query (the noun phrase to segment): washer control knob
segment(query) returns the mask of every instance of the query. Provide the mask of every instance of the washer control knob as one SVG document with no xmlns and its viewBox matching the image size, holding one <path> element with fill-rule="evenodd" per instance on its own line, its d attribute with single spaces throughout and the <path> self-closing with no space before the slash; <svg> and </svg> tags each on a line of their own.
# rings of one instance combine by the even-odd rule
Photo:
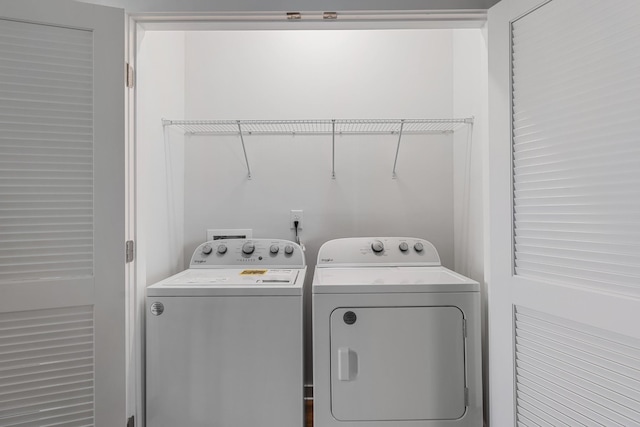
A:
<svg viewBox="0 0 640 427">
<path fill-rule="evenodd" d="M 402 242 L 399 244 L 399 248 L 402 252 L 406 252 L 409 248 L 408 244 L 406 242 Z"/>
<path fill-rule="evenodd" d="M 255 250 L 255 244 L 252 242 L 247 242 L 243 244 L 242 249 L 242 253 L 248 255 L 252 254 Z"/>
<path fill-rule="evenodd" d="M 276 244 L 270 246 L 270 253 L 275 255 L 276 254 L 279 252 L 279 248 Z"/>
<path fill-rule="evenodd" d="M 293 254 L 294 251 L 294 247 L 291 245 L 286 245 L 284 249 L 285 254 L 289 255 Z"/>
<path fill-rule="evenodd" d="M 209 244 L 207 244 L 202 247 L 202 253 L 205 255 L 207 255 L 211 254 L 213 249 L 212 248 Z"/>
<path fill-rule="evenodd" d="M 418 242 L 414 244 L 414 248 L 416 252 L 422 252 L 424 248 L 423 244 L 419 242 Z"/>
<path fill-rule="evenodd" d="M 381 253 L 384 249 L 384 245 L 381 241 L 377 240 L 371 244 L 371 246 L 372 250 L 376 253 Z"/>
<path fill-rule="evenodd" d="M 220 244 L 217 248 L 217 253 L 223 255 L 221 254 L 225 254 L 227 251 L 227 246 L 224 244 Z"/>
</svg>

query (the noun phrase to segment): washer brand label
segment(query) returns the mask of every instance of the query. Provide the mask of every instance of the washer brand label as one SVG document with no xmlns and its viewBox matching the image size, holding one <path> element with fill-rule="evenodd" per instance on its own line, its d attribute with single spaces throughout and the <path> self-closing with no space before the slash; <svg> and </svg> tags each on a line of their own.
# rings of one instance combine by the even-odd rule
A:
<svg viewBox="0 0 640 427">
<path fill-rule="evenodd" d="M 321 262 L 332 262 L 335 260 L 332 258 L 323 258 L 322 257 Z"/>
<path fill-rule="evenodd" d="M 195 264 L 201 264 L 206 263 L 206 260 L 201 259 L 198 259 L 193 261 Z"/>
<path fill-rule="evenodd" d="M 151 305 L 150 309 L 151 313 L 156 316 L 157 316 L 161 315 L 164 311 L 164 305 L 160 302 L 155 302 Z"/>
</svg>

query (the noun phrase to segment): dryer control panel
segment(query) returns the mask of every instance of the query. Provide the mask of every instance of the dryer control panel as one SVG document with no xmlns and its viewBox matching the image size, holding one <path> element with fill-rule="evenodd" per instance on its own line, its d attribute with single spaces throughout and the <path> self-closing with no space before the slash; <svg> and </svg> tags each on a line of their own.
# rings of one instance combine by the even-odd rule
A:
<svg viewBox="0 0 640 427">
<path fill-rule="evenodd" d="M 204 242 L 197 247 L 191 259 L 190 268 L 227 268 L 237 266 L 254 266 L 288 268 L 300 268 L 306 266 L 304 252 L 298 244 L 287 240 L 273 239 L 225 239 Z"/>
<path fill-rule="evenodd" d="M 360 238 L 348 238 L 331 240 L 322 245 L 319 251 L 317 264 L 318 268 L 326 267 L 379 266 L 440 266 L 441 262 L 437 251 L 433 244 L 423 239 L 415 238 L 391 237 L 364 237 Z"/>
</svg>

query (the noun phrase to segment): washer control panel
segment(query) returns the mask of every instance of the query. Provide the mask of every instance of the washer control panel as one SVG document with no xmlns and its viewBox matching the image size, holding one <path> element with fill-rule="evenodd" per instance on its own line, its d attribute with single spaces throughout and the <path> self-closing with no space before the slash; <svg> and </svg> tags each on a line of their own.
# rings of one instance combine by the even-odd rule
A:
<svg viewBox="0 0 640 427">
<path fill-rule="evenodd" d="M 301 247 L 297 244 L 288 240 L 270 239 L 226 239 L 209 241 L 201 244 L 195 250 L 190 263 L 190 268 L 227 268 L 233 266 L 242 266 L 247 265 L 268 267 L 291 268 L 298 268 L 306 266 L 304 254 Z"/>
<path fill-rule="evenodd" d="M 442 265 L 437 251 L 433 244 L 423 239 L 415 238 L 389 237 L 359 237 L 332 240 L 325 243 L 320 249 L 318 255 L 317 267 L 348 266 L 374 265 L 387 266 L 391 265 L 438 266 Z"/>
</svg>

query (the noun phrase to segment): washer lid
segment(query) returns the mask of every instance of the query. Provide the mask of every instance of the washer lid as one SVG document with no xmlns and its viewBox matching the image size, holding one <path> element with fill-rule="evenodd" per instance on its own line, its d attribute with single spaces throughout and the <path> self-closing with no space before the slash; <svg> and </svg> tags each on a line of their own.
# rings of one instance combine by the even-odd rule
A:
<svg viewBox="0 0 640 427">
<path fill-rule="evenodd" d="M 275 269 L 248 267 L 249 268 L 225 269 L 189 269 L 170 277 L 147 288 L 147 296 L 255 296 L 266 295 L 301 295 L 307 267 L 300 269 Z"/>
<path fill-rule="evenodd" d="M 326 293 L 330 294 L 337 293 L 420 293 L 443 292 L 479 292 L 479 286 L 477 282 L 456 273 L 444 267 L 437 267 L 362 267 L 340 268 L 317 268 L 314 275 L 313 290 L 314 294 Z"/>
</svg>

